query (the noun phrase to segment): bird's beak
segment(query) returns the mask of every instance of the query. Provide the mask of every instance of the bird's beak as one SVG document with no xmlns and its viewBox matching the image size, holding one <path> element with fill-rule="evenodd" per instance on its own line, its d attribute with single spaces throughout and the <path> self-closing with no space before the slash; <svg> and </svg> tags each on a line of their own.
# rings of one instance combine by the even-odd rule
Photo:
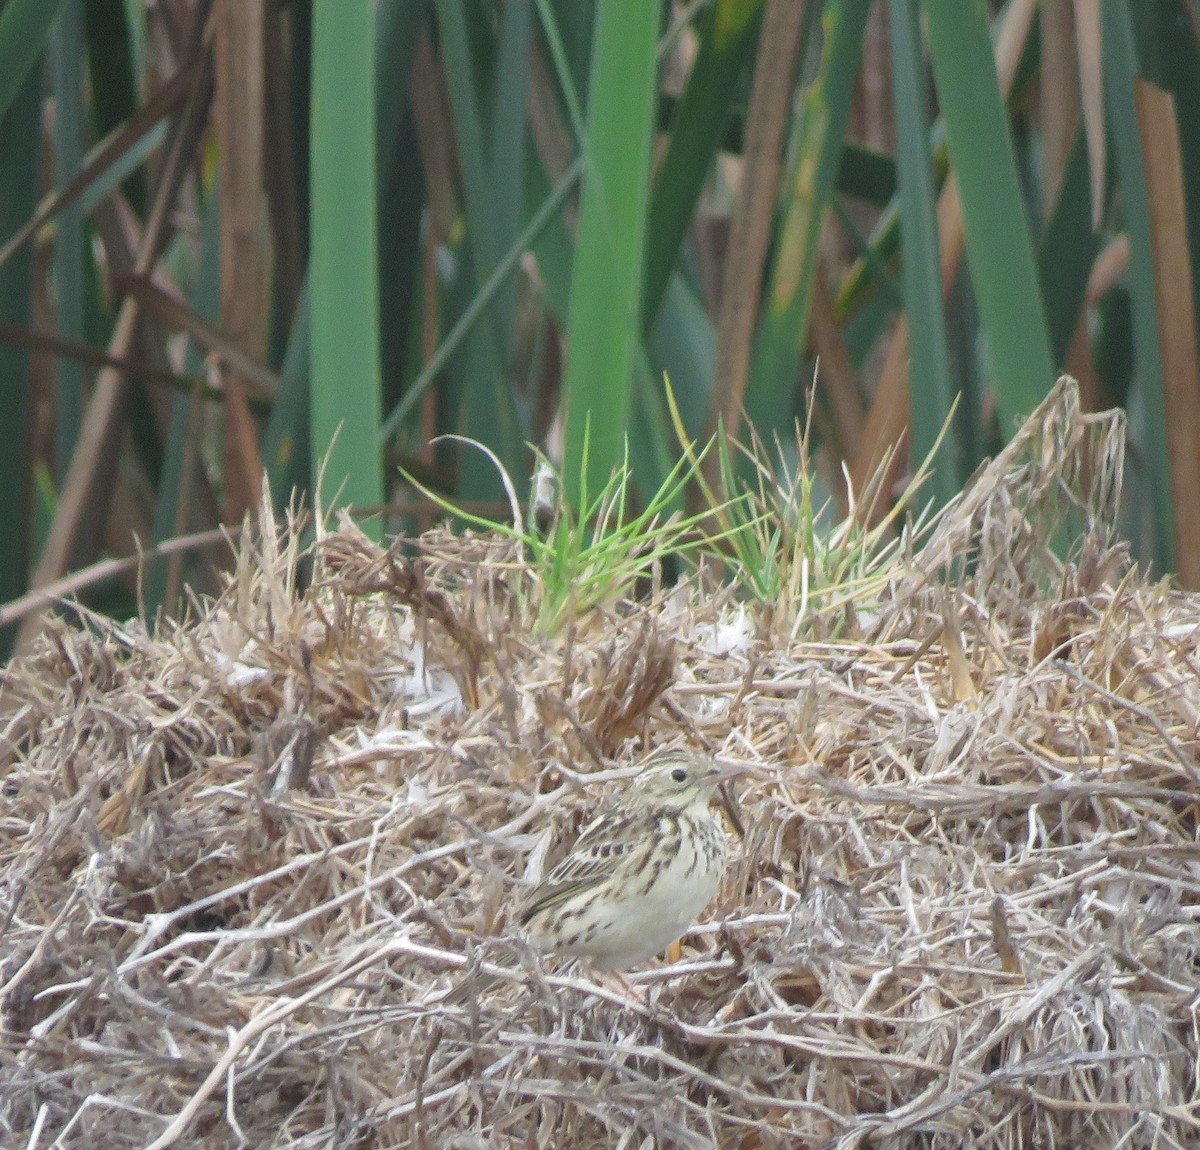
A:
<svg viewBox="0 0 1200 1150">
<path fill-rule="evenodd" d="M 740 808 L 732 789 L 729 785 L 734 779 L 744 776 L 750 776 L 762 778 L 767 777 L 765 772 L 752 764 L 729 762 L 715 762 L 710 776 L 716 784 L 721 803 L 740 840 L 745 840 L 745 827 L 741 817 Z"/>
<path fill-rule="evenodd" d="M 709 777 L 719 784 L 723 784 L 739 777 L 748 776 L 761 779 L 768 778 L 767 773 L 759 767 L 750 763 L 726 761 L 716 761 L 713 766 Z"/>
</svg>

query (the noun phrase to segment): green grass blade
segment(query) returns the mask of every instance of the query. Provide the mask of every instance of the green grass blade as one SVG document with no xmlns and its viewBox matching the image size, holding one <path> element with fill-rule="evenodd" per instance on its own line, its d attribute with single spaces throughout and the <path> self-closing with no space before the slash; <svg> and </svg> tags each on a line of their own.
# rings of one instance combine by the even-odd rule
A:
<svg viewBox="0 0 1200 1150">
<path fill-rule="evenodd" d="M 888 207 L 896 193 L 897 185 L 897 171 L 893 157 L 875 151 L 860 144 L 848 140 L 843 149 L 837 180 L 837 190 L 841 195 L 859 199 L 880 209 Z"/>
<path fill-rule="evenodd" d="M 674 392 L 675 408 L 688 439 L 702 435 L 712 394 L 715 363 L 715 334 L 706 312 L 678 272 L 672 276 L 653 330 L 636 344 L 633 410 L 629 436 L 629 458 L 639 494 L 660 489 L 679 457 L 678 438 L 672 427 L 667 388 Z M 671 513 L 685 513 L 687 506 L 682 489 L 669 509 Z"/>
<path fill-rule="evenodd" d="M 195 457 L 202 438 L 193 394 L 173 396 L 152 523 L 153 540 L 156 545 L 206 523 L 198 517 L 195 479 L 202 466 Z M 163 261 L 182 290 L 193 314 L 199 319 L 215 326 L 220 322 L 220 216 L 217 195 L 210 195 L 203 205 L 200 226 L 198 259 L 192 261 L 193 236 L 177 236 Z M 149 565 L 144 582 L 144 601 L 147 615 L 152 618 L 161 605 L 173 611 L 178 603 L 167 603 L 168 596 L 178 597 L 179 587 L 171 585 L 176 564 L 161 560 Z M 185 371 L 199 383 L 206 378 L 204 353 L 195 340 L 189 340 L 184 361 Z"/>
<path fill-rule="evenodd" d="M 586 140 L 587 168 L 574 261 L 568 329 L 570 353 L 564 386 L 567 410 L 564 470 L 571 502 L 578 501 L 585 433 L 590 421 L 591 435 L 586 477 L 589 488 L 599 490 L 623 457 L 631 403 L 635 345 L 638 333 L 656 80 L 656 44 L 660 5 L 646 0 L 608 0 L 598 11 Z"/>
<path fill-rule="evenodd" d="M 47 45 L 52 27 L 65 0 L 10 0 L 0 8 L 0 117 L 7 111 Z"/>
<path fill-rule="evenodd" d="M 587 130 L 583 123 L 583 110 L 580 106 L 580 95 L 575 83 L 575 73 L 571 71 L 571 64 L 566 55 L 562 32 L 558 29 L 558 19 L 549 0 L 538 0 L 538 24 L 545 39 L 554 71 L 554 76 L 558 81 L 558 96 L 566 113 L 566 123 L 576 144 L 582 144 L 584 134 Z"/>
<path fill-rule="evenodd" d="M 381 325 L 382 406 L 385 411 L 401 399 L 406 378 L 414 374 L 406 369 L 416 349 L 412 346 L 414 302 L 419 295 L 421 256 L 420 226 L 425 204 L 426 185 L 409 96 L 416 48 L 429 14 L 429 5 L 423 0 L 381 0 L 376 9 L 376 105 L 378 176 L 378 224 L 380 315 L 390 319 Z"/>
<path fill-rule="evenodd" d="M 821 227 L 835 187 L 861 59 L 864 33 L 871 6 L 858 0 L 829 0 L 823 13 L 824 41 L 819 73 L 806 92 L 797 126 L 788 202 L 754 350 L 754 359 L 746 393 L 746 408 L 749 421 L 769 443 L 772 432 L 782 432 L 787 439 L 794 415 L 793 398 L 799 385 L 811 296 L 817 265 Z"/>
<path fill-rule="evenodd" d="M 581 159 L 577 159 L 558 182 L 520 235 L 464 310 L 433 356 L 407 391 L 402 401 L 389 413 L 380 430 L 380 439 L 385 442 L 392 438 L 415 408 L 421 397 L 457 350 L 488 307 L 506 276 L 510 275 L 523 253 L 559 215 L 564 202 L 580 176 L 583 166 Z"/>
<path fill-rule="evenodd" d="M 647 338 L 647 348 L 655 368 L 655 375 L 660 391 L 663 374 L 669 379 L 685 432 L 692 441 L 702 438 L 713 392 L 716 352 L 716 334 L 701 302 L 681 274 L 675 273 L 670 279 L 656 320 Z"/>
<path fill-rule="evenodd" d="M 436 8 L 441 39 L 441 51 L 453 115 L 467 203 L 467 239 L 481 275 L 485 276 L 496 264 L 500 253 L 490 203 L 491 184 L 487 163 L 486 131 L 475 86 L 476 67 L 472 59 L 467 7 L 458 0 L 437 0 Z"/>
<path fill-rule="evenodd" d="M 578 94 L 586 95 L 590 88 L 599 5 L 571 0 L 547 0 L 553 10 L 553 21 L 542 19 L 543 30 L 556 56 L 555 65 L 556 71 L 565 68 L 562 78 L 570 77 L 570 85 L 563 84 L 564 98 L 569 100 L 572 93 L 576 94 L 573 109 L 568 107 L 570 121 L 577 133 L 577 138 L 582 142 L 584 121 Z M 539 3 L 539 15 L 545 16 L 545 4 Z M 550 27 L 554 29 L 553 40 L 557 42 L 557 49 L 551 39 Z M 659 7 L 653 0 L 648 0 L 648 6 Z"/>
<path fill-rule="evenodd" d="M 314 7 L 311 148 L 311 261 L 312 377 L 311 442 L 313 474 L 318 474 L 326 452 L 330 453 L 323 494 L 329 502 L 344 482 L 343 502 L 359 505 L 378 505 L 383 501 L 382 468 L 377 438 L 380 418 L 374 86 L 374 13 L 371 5 L 343 5 L 331 0 L 318 0 Z"/>
<path fill-rule="evenodd" d="M 880 270 L 887 267 L 898 255 L 900 247 L 900 198 L 894 193 L 895 175 L 892 171 L 893 195 L 882 207 L 881 215 L 872 230 L 869 243 L 848 271 L 837 294 L 836 305 L 839 315 L 852 315 L 879 289 Z M 948 152 L 943 121 L 939 119 L 932 127 L 930 144 L 936 188 L 940 192 L 948 170 Z M 880 192 L 886 186 L 887 174 L 877 169 L 875 177 L 880 183 Z M 839 190 L 846 194 L 843 179 L 839 174 Z M 860 160 L 849 161 L 853 171 Z M 847 163 L 847 156 L 843 156 L 843 170 Z"/>
<path fill-rule="evenodd" d="M 704 17 L 700 30 L 700 45 L 685 91 L 673 110 L 668 149 L 659 165 L 650 201 L 642 325 L 648 330 L 652 327 L 704 183 L 711 168 L 726 127 L 730 105 L 756 41 L 763 0 L 718 0 Z"/>
<path fill-rule="evenodd" d="M 569 312 L 570 284 L 574 253 L 574 240 L 562 211 L 551 209 L 544 226 L 531 236 L 530 243 L 545 287 L 544 302 L 564 326 Z M 537 149 L 526 150 L 526 184 L 525 201 L 527 206 L 538 205 L 537 211 L 531 214 L 531 222 L 545 212 L 545 207 L 553 198 L 555 191 Z M 574 171 L 577 177 L 583 172 L 583 160 L 577 156 L 568 169 Z"/>
<path fill-rule="evenodd" d="M 287 504 L 291 491 L 311 489 L 313 474 L 309 468 L 310 455 L 309 440 L 311 313 L 308 275 L 304 279 L 280 372 L 278 394 L 266 426 L 263 439 L 263 461 L 269 477 L 272 495 L 276 508 L 282 510 Z"/>
<path fill-rule="evenodd" d="M 1140 398 L 1141 418 L 1130 427 L 1138 442 L 1150 477 L 1149 488 L 1155 532 L 1155 556 L 1162 571 L 1176 569 L 1170 461 L 1166 432 L 1163 370 L 1159 339 L 1150 208 L 1143 165 L 1141 137 L 1134 92 L 1137 64 L 1131 14 L 1126 4 L 1106 4 L 1100 8 L 1103 20 L 1105 104 L 1121 191 L 1124 220 L 1130 239 L 1129 289 L 1132 303 L 1132 317 L 1134 386 Z"/>
<path fill-rule="evenodd" d="M 1039 252 L 1039 277 L 1047 310 L 1047 322 L 1055 366 L 1063 363 L 1084 302 L 1089 275 L 1101 241 L 1091 227 L 1092 211 L 1090 177 L 1085 136 L 1081 129 L 1078 134 L 1069 157 L 1054 210 L 1047 224 Z"/>
<path fill-rule="evenodd" d="M 490 42 L 491 30 L 467 21 L 474 12 L 458 0 L 437 0 L 435 7 L 441 36 L 440 46 L 453 115 L 466 199 L 466 250 L 460 252 L 460 276 L 469 275 L 452 297 L 464 314 L 470 310 L 473 295 L 501 262 L 500 225 L 489 163 L 489 134 L 477 88 L 478 57 Z M 512 333 L 502 330 L 500 314 L 494 305 L 484 309 L 484 321 L 469 332 L 462 357 L 450 365 L 458 386 L 446 389 L 456 413 L 452 427 L 467 438 L 491 443 L 509 475 L 521 475 L 527 434 L 509 384 L 505 351 Z M 499 495 L 496 471 L 479 452 L 461 452 L 457 492 L 465 498 L 490 499 Z M 511 276 L 505 275 L 495 286 L 496 296 L 502 296 Z"/>
<path fill-rule="evenodd" d="M 290 121 L 292 129 L 294 156 L 296 210 L 300 220 L 304 251 L 311 257 L 309 230 L 311 211 L 310 172 L 311 168 L 310 141 L 312 78 L 312 0 L 292 0 L 288 34 L 284 38 L 289 48 L 292 61 L 292 81 L 290 87 Z"/>
<path fill-rule="evenodd" d="M 61 190 L 76 174 L 82 162 L 84 105 L 83 90 L 84 37 L 82 0 L 66 0 L 54 32 L 52 80 L 55 100 L 54 185 Z M 59 216 L 55 236 L 54 259 L 54 281 L 57 333 L 65 339 L 82 340 L 84 332 L 84 231 L 81 207 L 72 205 Z M 78 436 L 83 406 L 84 374 L 80 363 L 66 358 L 58 360 L 55 405 L 55 439 L 54 462 L 57 483 L 62 484 Z"/>
<path fill-rule="evenodd" d="M 577 74 L 586 77 L 586 62 L 580 72 L 573 70 L 557 16 L 551 5 L 551 0 L 537 0 L 539 23 L 550 55 L 558 85 L 558 93 L 566 112 L 568 125 L 575 143 L 582 144 L 586 130 L 583 114 L 580 104 L 576 79 Z M 575 18 L 570 27 L 577 37 L 582 33 L 577 22 L 581 10 L 577 4 L 566 8 Z"/>
<path fill-rule="evenodd" d="M 410 78 L 417 46 L 428 11 L 427 0 L 378 0 L 376 14 L 376 118 L 381 162 L 380 183 L 383 184 L 383 157 L 389 156 L 398 148 L 404 119 L 409 103 Z"/>
<path fill-rule="evenodd" d="M 128 51 L 130 59 L 131 75 L 141 75 L 145 72 L 146 56 L 146 22 L 148 6 L 144 0 L 120 0 L 124 7 L 128 31 Z M 87 0 L 85 7 L 91 7 L 96 0 Z"/>
<path fill-rule="evenodd" d="M 903 261 L 903 281 L 911 350 L 910 387 L 914 415 L 911 425 L 913 459 L 926 459 L 940 440 L 933 466 L 930 491 L 937 506 L 944 506 L 957 492 L 960 482 L 951 436 L 939 435 L 953 407 L 955 388 L 949 361 L 940 259 L 935 187 L 926 110 L 928 106 L 918 0 L 892 0 L 890 6 Z"/>
<path fill-rule="evenodd" d="M 138 4 L 136 13 L 131 0 L 87 0 L 83 5 L 91 90 L 91 112 L 96 138 L 103 139 L 133 117 L 138 107 L 137 75 L 140 71 L 137 62 L 143 55 L 145 8 Z M 135 211 L 144 217 L 146 209 L 146 177 L 144 171 L 131 169 L 122 171 L 123 189 Z"/>
<path fill-rule="evenodd" d="M 77 201 L 83 214 L 88 214 L 103 200 L 108 197 L 118 184 L 124 184 L 126 192 L 132 177 L 144 176 L 142 168 L 150 154 L 161 146 L 166 136 L 167 124 L 164 120 L 155 124 L 94 180 L 80 193 Z M 85 158 L 85 162 L 90 162 L 98 155 L 101 145 L 97 144 Z"/>
<path fill-rule="evenodd" d="M 676 460 L 674 445 L 669 436 L 669 422 L 662 397 L 661 376 L 652 365 L 644 343 L 639 340 L 635 346 L 633 391 L 631 401 L 632 418 L 628 440 L 628 462 L 632 473 L 638 475 L 638 493 L 658 491 Z M 682 492 L 676 492 L 677 500 L 669 506 L 671 512 L 685 512 L 686 506 Z"/>
<path fill-rule="evenodd" d="M 496 255 L 511 245 L 521 231 L 522 221 L 527 133 L 525 128 L 532 36 L 532 0 L 508 0 L 504 6 L 500 31 L 489 155 L 489 169 Z M 509 277 L 500 287 L 496 310 L 506 363 L 510 359 L 516 331 L 517 277 Z"/>
<path fill-rule="evenodd" d="M 0 427 L 8 429 L 9 443 L 0 456 L 0 602 L 10 601 L 26 589 L 29 557 L 29 532 L 26 500 L 29 481 L 28 441 L 23 429 L 27 428 L 30 398 L 29 354 L 21 348 L 0 344 Z M 38 160 L 41 138 L 41 75 L 39 69 L 29 72 L 0 119 L 0 235 L 11 235 L 32 213 L 38 197 Z M 0 268 L 0 321 L 26 329 L 31 321 L 33 253 L 27 246 Z M 0 635 L 0 654 L 7 654 L 12 636 Z"/>
<path fill-rule="evenodd" d="M 934 73 L 962 202 L 968 262 L 988 350 L 991 373 L 1005 437 L 1014 431 L 1021 416 L 1033 410 L 1050 389 L 1055 377 L 1035 261 L 1003 102 L 998 83 L 986 9 L 981 0 L 924 0 Z"/>
</svg>

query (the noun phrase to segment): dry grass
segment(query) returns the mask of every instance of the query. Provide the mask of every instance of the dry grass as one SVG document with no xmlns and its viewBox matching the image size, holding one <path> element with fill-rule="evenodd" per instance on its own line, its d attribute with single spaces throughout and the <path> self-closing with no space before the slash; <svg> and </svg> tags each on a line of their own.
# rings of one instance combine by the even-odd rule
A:
<svg viewBox="0 0 1200 1150">
<path fill-rule="evenodd" d="M 382 552 L 350 526 L 317 541 L 305 590 L 295 532 L 266 522 L 225 594 L 188 624 L 154 636 L 135 625 L 60 626 L 5 676 L 0 847 L 0 1143 L 33 1147 L 367 1147 L 585 1146 L 1164 1147 L 1200 1144 L 1197 1086 L 1200 925 L 1198 602 L 1132 571 L 1107 534 L 1119 495 L 1121 424 L 1082 416 L 1062 387 L 915 554 L 897 563 L 885 594 L 799 628 L 800 642 L 692 583 L 582 618 L 558 638 L 532 638 L 513 581 L 535 579 L 505 540 L 428 536 L 418 563 Z M 680 962 L 635 974 L 649 1001 L 637 1006 L 571 966 L 537 960 L 508 930 L 505 913 L 531 871 L 548 862 L 645 748 L 683 742 L 764 765 L 771 779 L 741 788 L 747 836 L 708 919 L 688 936 Z M 1063 568 L 1048 544 L 1072 517 L 1089 529 L 1075 563 Z M 946 568 L 972 552 L 969 572 Z"/>
</svg>

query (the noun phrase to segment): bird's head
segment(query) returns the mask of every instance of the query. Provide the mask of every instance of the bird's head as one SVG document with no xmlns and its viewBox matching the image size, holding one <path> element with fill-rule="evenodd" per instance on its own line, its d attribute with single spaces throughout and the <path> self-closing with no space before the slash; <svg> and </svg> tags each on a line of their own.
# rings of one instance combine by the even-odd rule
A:
<svg viewBox="0 0 1200 1150">
<path fill-rule="evenodd" d="M 683 810 L 695 803 L 707 803 L 721 782 L 744 772 L 739 768 L 718 765 L 712 761 L 698 755 L 684 753 L 668 755 L 649 764 L 632 780 L 638 803 L 650 803 L 676 810 Z"/>
</svg>

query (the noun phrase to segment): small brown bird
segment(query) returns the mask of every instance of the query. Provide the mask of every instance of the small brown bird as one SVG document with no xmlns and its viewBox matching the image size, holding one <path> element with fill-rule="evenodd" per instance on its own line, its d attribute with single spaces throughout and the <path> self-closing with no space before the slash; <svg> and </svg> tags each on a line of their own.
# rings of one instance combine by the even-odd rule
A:
<svg viewBox="0 0 1200 1150">
<path fill-rule="evenodd" d="M 619 804 L 593 821 L 583 832 L 570 853 L 537 885 L 520 906 L 518 918 L 537 947 L 550 952 L 584 958 L 600 971 L 628 970 L 658 953 L 685 932 L 715 895 L 725 868 L 727 852 L 725 831 L 719 816 L 710 809 L 710 800 L 721 781 L 744 772 L 741 767 L 721 767 L 689 753 L 676 753 L 650 764 L 633 780 Z"/>
</svg>

